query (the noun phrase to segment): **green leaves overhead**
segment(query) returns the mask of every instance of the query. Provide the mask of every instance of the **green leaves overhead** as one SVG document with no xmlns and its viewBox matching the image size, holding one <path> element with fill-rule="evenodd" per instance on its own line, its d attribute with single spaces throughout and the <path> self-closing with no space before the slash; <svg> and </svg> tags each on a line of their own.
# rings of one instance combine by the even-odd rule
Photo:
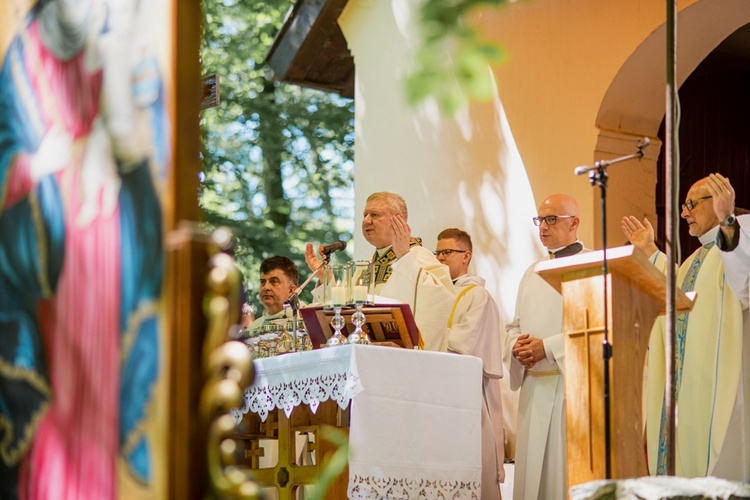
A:
<svg viewBox="0 0 750 500">
<path fill-rule="evenodd" d="M 471 100 L 484 101 L 492 99 L 494 87 L 489 65 L 501 63 L 505 57 L 505 52 L 500 46 L 481 39 L 473 28 L 467 25 L 467 17 L 479 6 L 499 7 L 505 4 L 508 0 L 425 0 L 420 12 L 420 21 L 423 32 L 423 41 L 416 57 L 416 69 L 408 78 L 406 84 L 407 101 L 412 105 L 416 105 L 429 98 L 435 98 L 445 115 L 451 115 L 468 105 Z"/>
</svg>

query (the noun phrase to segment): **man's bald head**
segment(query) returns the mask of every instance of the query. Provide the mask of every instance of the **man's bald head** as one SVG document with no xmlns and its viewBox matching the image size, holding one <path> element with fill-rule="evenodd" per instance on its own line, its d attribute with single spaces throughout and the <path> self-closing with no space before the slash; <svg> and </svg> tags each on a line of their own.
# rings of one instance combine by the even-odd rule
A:
<svg viewBox="0 0 750 500">
<path fill-rule="evenodd" d="M 577 231 L 579 224 L 579 208 L 575 199 L 570 196 L 563 194 L 553 194 L 546 198 L 540 205 L 538 209 L 538 217 L 559 216 L 556 220 L 555 224 L 549 224 L 545 221 L 542 221 L 539 226 L 539 236 L 542 243 L 547 249 L 558 249 L 571 244 L 577 241 Z"/>
<path fill-rule="evenodd" d="M 563 194 L 554 194 L 547 197 L 540 205 L 539 210 L 541 211 L 543 207 L 547 206 L 557 212 L 559 212 L 558 215 L 571 215 L 579 218 L 579 209 L 577 201 L 569 195 Z"/>
</svg>

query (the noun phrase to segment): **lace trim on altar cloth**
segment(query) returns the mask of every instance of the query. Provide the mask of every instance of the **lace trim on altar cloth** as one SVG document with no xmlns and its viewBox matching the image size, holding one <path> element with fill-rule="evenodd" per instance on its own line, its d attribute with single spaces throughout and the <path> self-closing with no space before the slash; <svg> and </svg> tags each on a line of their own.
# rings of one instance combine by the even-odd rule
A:
<svg viewBox="0 0 750 500">
<path fill-rule="evenodd" d="M 231 410 L 232 415 L 237 423 L 241 422 L 244 414 L 252 412 L 260 416 L 261 420 L 265 421 L 269 412 L 278 409 L 283 409 L 288 418 L 294 408 L 302 404 L 308 405 L 314 414 L 320 403 L 332 399 L 343 409 L 347 407 L 350 400 L 363 390 L 359 377 L 351 370 L 347 369 L 345 372 L 299 378 L 291 381 L 249 387 L 244 392 L 244 407 Z"/>
<path fill-rule="evenodd" d="M 481 494 L 481 484 L 477 481 L 463 482 L 465 481 L 435 480 L 412 478 L 379 477 L 370 476 L 350 475 L 348 490 L 348 499 L 402 499 L 406 500 L 419 498 L 440 499 L 479 499 Z"/>
</svg>

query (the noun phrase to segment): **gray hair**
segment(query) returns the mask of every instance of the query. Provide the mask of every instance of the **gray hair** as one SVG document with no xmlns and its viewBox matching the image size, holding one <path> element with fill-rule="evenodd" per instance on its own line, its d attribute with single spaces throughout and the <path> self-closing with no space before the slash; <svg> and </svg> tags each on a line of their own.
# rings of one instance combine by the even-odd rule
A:
<svg viewBox="0 0 750 500">
<path fill-rule="evenodd" d="M 373 193 L 367 198 L 366 202 L 369 202 L 373 200 L 384 200 L 389 207 L 393 215 L 401 214 L 405 220 L 408 219 L 408 215 L 407 206 L 405 200 L 400 195 L 390 192 L 384 191 L 382 192 L 377 192 Z"/>
</svg>

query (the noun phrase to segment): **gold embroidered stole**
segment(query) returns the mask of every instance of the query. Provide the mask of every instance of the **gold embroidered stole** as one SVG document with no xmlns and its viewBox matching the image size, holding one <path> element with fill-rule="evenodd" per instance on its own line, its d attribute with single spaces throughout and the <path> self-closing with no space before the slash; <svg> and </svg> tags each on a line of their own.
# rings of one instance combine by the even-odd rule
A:
<svg viewBox="0 0 750 500">
<path fill-rule="evenodd" d="M 374 284 L 375 286 L 383 284 L 388 281 L 392 273 L 392 265 L 397 259 L 392 247 L 380 257 L 376 249 L 372 259 L 373 263 Z M 422 242 L 421 238 L 411 237 L 410 242 L 410 248 L 414 246 L 421 246 Z"/>
</svg>

